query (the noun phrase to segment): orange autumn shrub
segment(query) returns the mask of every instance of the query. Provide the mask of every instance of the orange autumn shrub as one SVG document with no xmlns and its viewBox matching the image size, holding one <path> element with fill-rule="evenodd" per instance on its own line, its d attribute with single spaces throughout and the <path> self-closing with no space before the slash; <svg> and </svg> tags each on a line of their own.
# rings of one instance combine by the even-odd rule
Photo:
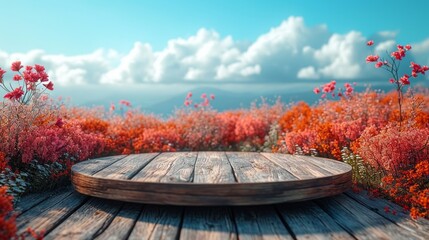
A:
<svg viewBox="0 0 429 240">
<path fill-rule="evenodd" d="M 179 133 L 175 124 L 171 122 L 164 124 L 157 126 L 159 127 L 148 128 L 144 129 L 143 133 L 133 141 L 133 145 L 134 151 L 138 153 L 149 152 L 166 152 L 180 150 L 183 146 L 183 141 Z"/>
<path fill-rule="evenodd" d="M 390 174 L 386 175 L 382 180 L 383 187 L 382 190 L 388 197 L 406 209 L 410 210 L 410 213 L 413 218 L 422 217 L 429 218 L 429 160 L 426 159 L 421 161 L 411 168 L 407 170 L 401 170 L 397 175 Z"/>
<path fill-rule="evenodd" d="M 16 234 L 17 230 L 15 216 L 10 214 L 12 213 L 13 208 L 13 197 L 7 194 L 7 186 L 0 186 L 0 240 L 8 240 L 13 238 Z"/>
</svg>

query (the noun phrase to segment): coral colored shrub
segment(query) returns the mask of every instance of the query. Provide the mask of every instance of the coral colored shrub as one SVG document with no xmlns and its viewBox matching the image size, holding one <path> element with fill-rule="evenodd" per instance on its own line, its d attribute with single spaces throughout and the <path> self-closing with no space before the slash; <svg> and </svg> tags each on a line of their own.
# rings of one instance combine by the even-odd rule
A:
<svg viewBox="0 0 429 240">
<path fill-rule="evenodd" d="M 360 148 L 356 152 L 374 167 L 385 172 L 394 174 L 398 174 L 399 170 L 409 168 L 422 161 L 429 156 L 429 128 L 421 129 L 410 127 L 401 130 L 398 126 L 393 125 L 389 125 L 379 131 L 370 127 L 366 129 L 362 135 L 358 140 Z"/>
<path fill-rule="evenodd" d="M 74 161 L 81 161 L 90 157 L 96 156 L 103 151 L 104 143 L 95 134 L 83 132 L 78 125 L 69 122 L 62 127 L 54 126 L 45 126 L 34 129 L 22 136 L 18 146 L 21 152 L 22 160 L 23 163 L 28 163 L 35 159 L 42 163 L 51 163 L 63 160 L 70 159 Z"/>
</svg>

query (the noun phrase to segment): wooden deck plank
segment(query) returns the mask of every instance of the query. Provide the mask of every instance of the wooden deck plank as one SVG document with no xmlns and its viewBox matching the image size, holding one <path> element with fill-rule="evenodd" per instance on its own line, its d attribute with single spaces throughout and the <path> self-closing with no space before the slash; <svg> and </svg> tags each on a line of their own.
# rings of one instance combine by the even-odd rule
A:
<svg viewBox="0 0 429 240">
<path fill-rule="evenodd" d="M 135 181 L 158 182 L 190 182 L 193 180 L 192 177 L 194 170 L 195 163 L 197 156 L 197 152 L 177 152 L 173 153 L 169 152 L 158 156 L 153 160 L 130 180 Z"/>
<path fill-rule="evenodd" d="M 238 233 L 238 239 L 243 240 L 282 240 L 293 239 L 292 235 L 288 231 L 285 226 L 282 222 L 278 215 L 273 206 L 261 206 L 257 207 L 237 207 L 233 208 L 234 216 L 235 221 Z"/>
<path fill-rule="evenodd" d="M 64 192 L 68 192 L 72 191 L 72 186 L 68 185 L 70 186 L 61 187 L 57 189 L 46 192 L 41 192 L 28 194 L 24 196 L 19 199 L 15 206 L 14 213 L 18 216 L 39 204 L 55 195 L 58 195 Z"/>
<path fill-rule="evenodd" d="M 282 217 L 294 234 L 297 240 L 306 239 L 324 240 L 333 239 L 352 239 L 353 237 L 337 224 L 331 217 L 312 201 L 308 201 L 306 202 L 290 204 L 279 204 L 277 208 Z"/>
<path fill-rule="evenodd" d="M 292 180 L 297 180 L 298 178 L 293 175 L 285 170 L 280 168 L 264 157 L 260 153 L 246 152 L 235 153 L 233 152 L 226 152 L 227 156 L 231 165 L 233 168 L 236 179 L 240 183 L 250 182 L 254 183 L 261 182 L 274 182 Z"/>
<path fill-rule="evenodd" d="M 202 240 L 200 239 L 209 240 L 221 239 L 224 240 L 233 240 L 237 239 L 237 235 L 231 216 L 230 209 L 223 207 L 208 207 L 204 208 L 198 207 L 187 207 L 184 214 L 183 223 L 180 235 L 180 239 L 187 240 Z"/>
<path fill-rule="evenodd" d="M 142 209 L 142 204 L 131 204 L 125 203 L 119 212 L 115 217 L 111 223 L 106 227 L 107 228 L 94 239 L 105 240 L 103 239 L 116 240 L 127 239 L 135 224 L 139 216 Z"/>
<path fill-rule="evenodd" d="M 92 239 L 104 230 L 105 226 L 107 226 L 118 212 L 122 204 L 121 202 L 107 200 L 95 198 L 92 198 L 78 209 L 52 231 L 48 233 L 45 237 L 46 240 L 53 239 Z"/>
<path fill-rule="evenodd" d="M 52 195 L 37 205 L 28 210 L 22 214 L 18 216 L 17 220 L 17 227 L 20 233 L 24 231 L 29 227 L 38 232 L 44 231 L 45 232 L 49 232 L 65 219 L 81 205 L 83 204 L 88 197 L 72 191 L 68 190 L 64 190 L 56 195 Z"/>
<path fill-rule="evenodd" d="M 368 197 L 366 191 L 358 194 L 348 190 L 345 194 L 361 204 L 374 211 L 398 225 L 418 235 L 424 236 L 427 239 L 429 239 L 429 220 L 422 218 L 417 219 L 413 219 L 409 216 L 409 212 L 405 212 L 402 207 L 384 199 L 376 198 L 372 199 Z M 385 211 L 385 207 L 388 207 L 389 211 L 387 212 Z"/>
<path fill-rule="evenodd" d="M 317 177 L 327 177 L 332 175 L 332 173 L 327 171 L 324 169 L 312 164 L 307 161 L 305 161 L 298 157 L 293 155 L 285 154 L 260 153 L 265 157 L 274 163 L 280 166 L 285 169 L 299 179 L 311 179 Z"/>
<path fill-rule="evenodd" d="M 176 240 L 178 236 L 182 219 L 183 208 L 181 207 L 164 206 L 154 205 L 144 205 L 143 210 L 130 235 L 128 239 L 133 240 L 138 240 L 142 239 L 149 240 Z"/>
<path fill-rule="evenodd" d="M 160 153 L 149 153 L 147 154 L 137 154 L 129 155 L 117 161 L 93 175 L 97 177 L 102 177 L 112 179 L 128 179 L 132 177 L 137 173 L 145 166 L 154 158 Z"/>
<path fill-rule="evenodd" d="M 231 166 L 225 153 L 223 152 L 199 152 L 198 155 L 195 166 L 194 178 L 193 183 L 231 183 L 235 182 L 234 174 L 233 174 Z"/>
<path fill-rule="evenodd" d="M 323 210 L 327 212 L 335 221 L 355 237 L 359 239 L 402 239 L 406 240 L 413 239 L 424 239 L 423 237 L 414 235 L 414 233 L 400 227 L 392 222 L 381 216 L 355 201 L 346 195 L 343 194 L 336 197 L 331 197 L 315 201 L 319 203 Z"/>
<path fill-rule="evenodd" d="M 121 159 L 126 157 L 126 155 L 119 155 L 117 156 L 112 156 L 94 159 L 89 160 L 81 162 L 77 164 L 72 167 L 72 172 L 78 172 L 82 174 L 91 175 L 92 175 L 105 168 L 117 161 Z"/>
</svg>

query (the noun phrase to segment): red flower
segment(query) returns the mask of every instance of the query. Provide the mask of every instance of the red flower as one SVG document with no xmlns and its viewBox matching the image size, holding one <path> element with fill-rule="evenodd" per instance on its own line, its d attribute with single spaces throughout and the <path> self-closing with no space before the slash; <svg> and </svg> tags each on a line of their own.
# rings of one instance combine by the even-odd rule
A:
<svg viewBox="0 0 429 240">
<path fill-rule="evenodd" d="M 389 82 L 392 83 L 396 82 L 395 81 L 393 78 L 390 78 Z"/>
<path fill-rule="evenodd" d="M 410 83 L 409 79 L 409 75 L 405 74 L 404 76 L 400 78 L 401 83 L 404 85 L 409 85 Z"/>
<path fill-rule="evenodd" d="M 404 47 L 408 50 L 411 50 L 412 46 L 411 48 L 411 45 L 408 44 Z"/>
<path fill-rule="evenodd" d="M 3 77 L 6 72 L 6 71 L 0 68 L 0 79 L 3 79 Z"/>
<path fill-rule="evenodd" d="M 210 97 L 210 99 L 214 100 L 215 99 L 215 95 L 213 94 L 211 94 Z"/>
<path fill-rule="evenodd" d="M 13 80 L 18 81 L 22 80 L 22 79 L 21 75 L 17 74 L 15 76 L 14 74 Z"/>
<path fill-rule="evenodd" d="M 367 46 L 371 46 L 375 43 L 373 42 L 375 41 L 371 40 L 367 42 Z"/>
<path fill-rule="evenodd" d="M 59 127 L 60 129 L 64 124 L 64 123 L 62 119 L 63 118 L 58 118 L 55 124 L 55 126 Z"/>
<path fill-rule="evenodd" d="M 4 98 L 7 98 L 11 100 L 11 101 L 18 100 L 21 98 L 24 93 L 22 89 L 22 87 L 19 87 L 13 90 L 13 91 L 8 93 L 4 95 Z"/>
<path fill-rule="evenodd" d="M 45 71 L 45 70 L 44 66 L 43 66 L 36 64 L 35 63 L 35 67 L 34 67 L 37 72 L 40 73 Z"/>
<path fill-rule="evenodd" d="M 53 89 L 53 82 L 49 82 L 48 84 L 43 84 L 47 89 L 52 91 Z"/>
<path fill-rule="evenodd" d="M 191 103 L 189 100 L 185 100 L 184 103 L 184 104 L 187 108 Z"/>
<path fill-rule="evenodd" d="M 403 57 L 405 57 L 405 51 L 404 49 L 399 47 L 401 45 L 398 45 L 398 51 L 393 52 L 392 51 L 391 56 L 398 60 L 402 60 Z"/>
<path fill-rule="evenodd" d="M 383 66 L 383 62 L 379 61 L 375 64 L 376 69 L 377 68 L 379 68 Z"/>
<path fill-rule="evenodd" d="M 13 62 L 11 66 L 11 70 L 14 71 L 18 71 L 22 68 L 24 67 L 21 65 L 21 61 L 15 61 L 17 62 Z"/>
<path fill-rule="evenodd" d="M 368 55 L 366 59 L 367 63 L 370 62 L 377 62 L 379 58 L 379 56 L 377 55 Z"/>
</svg>

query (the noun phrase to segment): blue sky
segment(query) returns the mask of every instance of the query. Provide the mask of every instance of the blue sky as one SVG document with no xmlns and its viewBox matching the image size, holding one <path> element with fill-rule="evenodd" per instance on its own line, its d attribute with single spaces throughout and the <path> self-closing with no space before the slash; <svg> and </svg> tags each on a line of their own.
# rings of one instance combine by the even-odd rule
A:
<svg viewBox="0 0 429 240">
<path fill-rule="evenodd" d="M 91 96 L 95 99 L 97 94 L 83 94 L 75 89 L 104 89 L 103 94 L 113 94 L 119 89 L 124 92 L 132 91 L 155 98 L 153 93 L 156 89 L 158 99 L 165 99 L 178 92 L 184 92 L 202 85 L 210 85 L 220 88 L 238 91 L 286 90 L 292 84 L 302 84 L 293 88 L 303 92 L 330 79 L 342 81 L 357 81 L 362 84 L 387 82 L 388 76 L 365 63 L 365 56 L 374 53 L 383 54 L 386 50 L 392 51 L 397 43 L 414 45 L 410 59 L 425 65 L 429 65 L 429 31 L 426 24 L 429 0 L 405 1 L 283 0 L 276 1 L 250 0 L 223 0 L 211 1 L 193 0 L 171 1 L 162 0 L 154 1 L 132 0 L 124 1 L 78 0 L 68 1 L 42 0 L 36 1 L 22 0 L 18 1 L 1 1 L 2 11 L 0 15 L 0 67 L 7 68 L 12 61 L 20 60 L 25 64 L 42 64 L 47 68 L 59 94 L 70 95 L 77 101 L 85 102 Z M 369 49 L 365 44 L 368 39 L 376 40 L 375 46 Z M 428 78 L 419 80 L 427 83 Z"/>
<path fill-rule="evenodd" d="M 62 1 L 50 0 L 32 1 L 25 0 L 21 1 L 2 1 L 2 12 L 0 16 L 2 33 L 0 49 L 13 52 L 30 50 L 36 48 L 45 49 L 48 53 L 83 54 L 98 48 L 111 48 L 127 52 L 135 41 L 149 42 L 157 51 L 163 49 L 169 40 L 178 37 L 188 37 L 201 28 L 214 29 L 223 36 L 230 35 L 235 39 L 246 41 L 254 41 L 258 36 L 291 16 L 302 16 L 308 25 L 326 24 L 331 32 L 342 33 L 357 30 L 368 36 L 381 31 L 398 31 L 398 42 L 416 42 L 425 40 L 429 35 L 425 21 L 429 7 L 429 2 L 424 0 L 410 1 L 377 1 L 365 0 L 355 1 L 333 0 L 322 1 L 314 0 L 273 0 L 269 1 L 257 0 L 226 0 L 208 1 L 194 0 L 172 1 L 163 0 L 153 1 L 138 0 L 118 1 L 84 0 Z"/>
</svg>

